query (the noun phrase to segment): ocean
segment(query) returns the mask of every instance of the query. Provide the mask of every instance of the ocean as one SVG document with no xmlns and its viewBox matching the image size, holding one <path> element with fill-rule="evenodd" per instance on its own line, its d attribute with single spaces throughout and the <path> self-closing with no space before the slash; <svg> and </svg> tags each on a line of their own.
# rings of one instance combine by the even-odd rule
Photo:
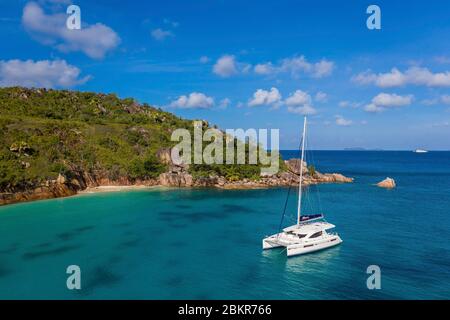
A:
<svg viewBox="0 0 450 320">
<path fill-rule="evenodd" d="M 450 152 L 432 152 L 426 153 L 375 151 L 314 151 L 307 154 L 320 172 L 337 172 L 356 179 L 353 184 L 325 184 L 307 187 L 303 212 L 310 213 L 324 212 L 327 220 L 334 224 L 343 241 L 341 245 L 319 252 L 288 258 L 282 249 L 262 251 L 260 242 L 264 236 L 277 232 L 288 188 L 257 190 L 173 189 L 160 188 L 122 192 L 87 194 L 66 198 L 17 204 L 0 207 L 0 299 L 449 299 L 450 293 Z M 81 290 L 68 290 L 66 268 L 70 265 L 78 265 L 81 270 Z M 375 264 L 381 269 L 381 289 L 369 290 L 367 286 L 367 267 Z M 286 223 L 291 223 L 296 211 L 296 200 L 294 191 L 289 198 Z M 373 185 L 389 176 L 395 179 L 398 186 L 391 191 Z M 283 151 L 284 158 L 296 156 L 299 152 Z"/>
</svg>

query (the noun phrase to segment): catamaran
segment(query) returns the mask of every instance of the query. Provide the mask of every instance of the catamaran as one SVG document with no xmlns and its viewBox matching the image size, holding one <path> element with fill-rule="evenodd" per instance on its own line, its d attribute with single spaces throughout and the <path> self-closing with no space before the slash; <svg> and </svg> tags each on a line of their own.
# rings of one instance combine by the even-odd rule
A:
<svg viewBox="0 0 450 320">
<path fill-rule="evenodd" d="M 333 224 L 326 222 L 323 214 L 315 214 L 303 215 L 301 211 L 302 197 L 303 168 L 305 157 L 305 144 L 307 121 L 305 116 L 304 121 L 301 148 L 301 156 L 299 178 L 298 200 L 297 207 L 297 223 L 282 230 L 282 232 L 269 236 L 263 239 L 262 244 L 264 250 L 282 247 L 286 248 L 287 257 L 304 254 L 324 249 L 340 244 L 343 241 L 337 233 L 327 231 L 336 227 Z"/>
</svg>

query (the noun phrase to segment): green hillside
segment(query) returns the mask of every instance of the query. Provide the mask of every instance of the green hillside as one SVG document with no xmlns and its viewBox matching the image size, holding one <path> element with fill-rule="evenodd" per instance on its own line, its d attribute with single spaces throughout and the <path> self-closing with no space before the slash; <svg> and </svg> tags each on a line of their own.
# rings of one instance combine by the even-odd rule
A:
<svg viewBox="0 0 450 320">
<path fill-rule="evenodd" d="M 192 121 L 184 119 L 146 104 L 140 104 L 131 98 L 121 99 L 114 94 L 105 94 L 59 90 L 14 88 L 0 88 L 0 188 L 0 192 L 11 192 L 27 189 L 37 184 L 54 179 L 61 173 L 69 178 L 75 172 L 106 172 L 109 179 L 114 180 L 125 177 L 131 180 L 155 178 L 167 169 L 156 156 L 157 151 L 175 145 L 170 140 L 171 132 L 178 127 L 192 130 Z M 203 166 L 191 166 L 190 171 L 195 177 L 215 173 L 232 179 L 249 178 L 258 179 L 259 165 Z"/>
</svg>

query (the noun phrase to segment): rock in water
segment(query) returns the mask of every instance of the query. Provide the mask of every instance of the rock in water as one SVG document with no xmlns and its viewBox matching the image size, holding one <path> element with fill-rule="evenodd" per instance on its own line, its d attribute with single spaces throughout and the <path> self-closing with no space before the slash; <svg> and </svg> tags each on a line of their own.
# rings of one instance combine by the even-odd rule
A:
<svg viewBox="0 0 450 320">
<path fill-rule="evenodd" d="M 377 184 L 378 187 L 387 188 L 391 189 L 396 187 L 396 184 L 394 179 L 387 177 L 386 179 L 382 181 Z"/>
</svg>

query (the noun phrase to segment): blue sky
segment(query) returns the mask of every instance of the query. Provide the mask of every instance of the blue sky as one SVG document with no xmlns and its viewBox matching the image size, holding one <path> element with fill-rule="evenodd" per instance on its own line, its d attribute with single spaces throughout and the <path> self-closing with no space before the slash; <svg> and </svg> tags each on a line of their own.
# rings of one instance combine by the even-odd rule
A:
<svg viewBox="0 0 450 320">
<path fill-rule="evenodd" d="M 350 147 L 382 148 L 396 150 L 422 148 L 437 150 L 450 150 L 450 24 L 450 3 L 439 1 L 355 1 L 195 1 L 75 1 L 81 9 L 82 30 L 69 30 L 65 27 L 67 0 L 11 1 L 0 2 L 0 86 L 21 85 L 116 93 L 122 97 L 132 97 L 188 118 L 202 118 L 222 128 L 280 128 L 281 148 L 297 147 L 303 115 L 308 115 L 310 122 L 310 147 L 317 149 L 340 149 Z M 366 26 L 366 7 L 376 3 L 381 9 L 381 30 L 369 30 Z"/>
</svg>

